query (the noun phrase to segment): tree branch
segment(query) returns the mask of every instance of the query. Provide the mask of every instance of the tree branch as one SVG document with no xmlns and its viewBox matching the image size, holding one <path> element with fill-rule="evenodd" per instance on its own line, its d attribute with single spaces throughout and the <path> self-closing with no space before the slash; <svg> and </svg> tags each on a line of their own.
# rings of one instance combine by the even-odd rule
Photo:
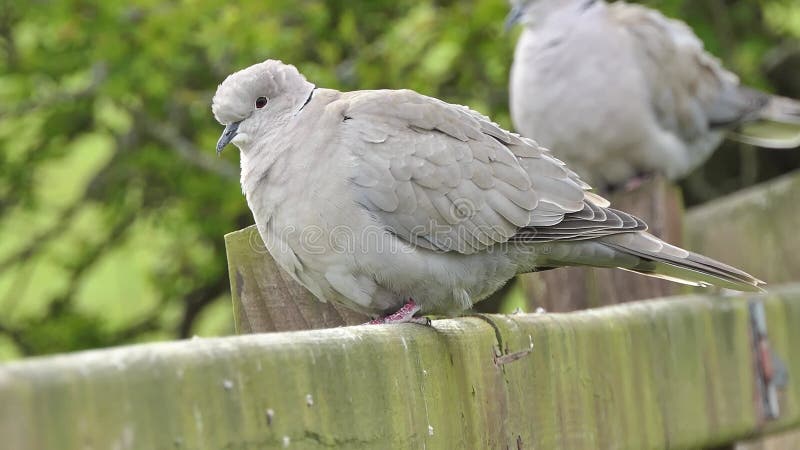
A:
<svg viewBox="0 0 800 450">
<path fill-rule="evenodd" d="M 65 310 L 72 302 L 75 292 L 78 290 L 82 276 L 104 254 L 119 243 L 123 235 L 131 226 L 134 221 L 135 216 L 132 212 L 116 221 L 105 240 L 101 243 L 96 245 L 83 253 L 72 266 L 68 284 L 64 292 L 53 299 L 49 305 L 49 311 L 53 314 L 57 314 L 61 311 Z"/>
<path fill-rule="evenodd" d="M 212 280 L 211 282 L 196 288 L 184 296 L 184 308 L 183 315 L 176 331 L 179 337 L 184 338 L 190 337 L 194 323 L 197 317 L 208 305 L 226 292 L 230 287 L 226 276 L 219 276 Z"/>
<path fill-rule="evenodd" d="M 30 239 L 28 245 L 22 248 L 0 261 L 0 272 L 4 272 L 11 266 L 18 263 L 26 261 L 53 239 L 61 234 L 57 232 L 64 228 L 66 224 L 73 218 L 82 205 L 83 197 L 82 197 L 60 213 L 51 226 L 41 231 L 36 235 Z"/>
<path fill-rule="evenodd" d="M 181 134 L 178 129 L 172 126 L 167 122 L 154 119 L 142 111 L 131 111 L 133 115 L 145 125 L 145 132 L 155 139 L 166 145 L 183 159 L 194 166 L 197 167 L 226 179 L 238 181 L 239 177 L 239 169 L 221 159 L 216 159 L 208 154 L 201 151 L 188 139 Z"/>
<path fill-rule="evenodd" d="M 94 184 L 112 170 L 116 160 L 113 156 L 106 165 L 96 173 L 86 186 L 84 191 L 79 198 L 61 212 L 59 215 L 49 227 L 41 231 L 31 239 L 27 245 L 10 255 L 0 261 L 0 273 L 6 270 L 12 265 L 27 260 L 56 237 L 60 236 L 59 231 L 63 230 L 69 222 L 85 203 L 91 198 Z M 117 156 L 120 152 L 120 148 L 116 148 Z"/>
<path fill-rule="evenodd" d="M 18 348 L 22 353 L 28 355 L 32 353 L 33 349 L 25 340 L 21 331 L 17 329 L 11 327 L 1 322 L 0 323 L 0 334 L 7 335 Z"/>
<path fill-rule="evenodd" d="M 88 85 L 80 89 L 73 91 L 58 91 L 51 93 L 44 98 L 25 102 L 21 102 L 6 109 L 0 109 L 0 117 L 7 115 L 19 116 L 36 109 L 57 103 L 71 102 L 94 94 L 99 86 L 107 79 L 108 74 L 108 70 L 104 62 L 97 62 L 91 68 L 92 74 L 92 78 Z"/>
</svg>

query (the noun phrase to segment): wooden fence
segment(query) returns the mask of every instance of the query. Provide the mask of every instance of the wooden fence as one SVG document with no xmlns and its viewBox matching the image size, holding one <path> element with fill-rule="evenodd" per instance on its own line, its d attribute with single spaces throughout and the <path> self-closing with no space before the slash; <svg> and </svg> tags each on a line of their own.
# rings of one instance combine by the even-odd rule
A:
<svg viewBox="0 0 800 450">
<path fill-rule="evenodd" d="M 571 449 L 616 448 L 632 449 L 713 447 L 765 432 L 774 432 L 800 425 L 800 377 L 791 377 L 779 394 L 780 417 L 767 421 L 757 389 L 758 379 L 751 338 L 749 302 L 763 301 L 772 348 L 785 358 L 788 374 L 800 373 L 797 347 L 800 337 L 800 286 L 794 285 L 763 296 L 728 298 L 698 297 L 642 302 L 565 314 L 491 316 L 435 321 L 433 329 L 414 325 L 368 326 L 159 343 L 30 360 L 7 365 L 0 370 L 0 445 L 9 449 L 117 449 L 410 448 Z"/>
</svg>

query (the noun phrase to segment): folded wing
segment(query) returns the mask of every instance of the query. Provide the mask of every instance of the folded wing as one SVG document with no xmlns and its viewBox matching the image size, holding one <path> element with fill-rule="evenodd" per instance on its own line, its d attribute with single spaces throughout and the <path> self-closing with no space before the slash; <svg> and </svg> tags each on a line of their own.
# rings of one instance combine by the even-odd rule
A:
<svg viewBox="0 0 800 450">
<path fill-rule="evenodd" d="M 539 242 L 546 240 L 584 239 L 647 228 L 642 221 L 624 213 L 606 208 L 607 201 L 587 191 L 589 187 L 575 174 L 533 141 L 505 131 L 485 117 L 465 107 L 450 104 L 410 91 L 362 91 L 343 95 L 342 101 L 348 102 L 344 114 L 342 140 L 355 159 L 352 180 L 358 201 L 375 216 L 377 221 L 402 239 L 427 248 L 469 254 L 509 240 Z"/>
</svg>

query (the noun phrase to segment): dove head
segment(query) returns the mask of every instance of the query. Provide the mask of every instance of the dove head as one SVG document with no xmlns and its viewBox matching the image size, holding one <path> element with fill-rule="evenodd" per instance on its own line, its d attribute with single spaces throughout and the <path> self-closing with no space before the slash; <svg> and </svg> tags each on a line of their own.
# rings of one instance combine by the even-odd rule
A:
<svg viewBox="0 0 800 450">
<path fill-rule="evenodd" d="M 586 8 L 598 0 L 509 0 L 511 9 L 506 18 L 505 25 L 506 31 L 510 30 L 515 24 L 520 23 L 528 25 L 540 22 L 557 9 L 579 5 Z"/>
<path fill-rule="evenodd" d="M 267 60 L 229 75 L 218 87 L 212 102 L 212 111 L 216 120 L 226 127 L 216 146 L 218 154 L 228 143 L 232 143 L 245 152 L 260 137 L 290 119 L 308 100 L 314 88 L 295 67 L 276 60 Z"/>
</svg>

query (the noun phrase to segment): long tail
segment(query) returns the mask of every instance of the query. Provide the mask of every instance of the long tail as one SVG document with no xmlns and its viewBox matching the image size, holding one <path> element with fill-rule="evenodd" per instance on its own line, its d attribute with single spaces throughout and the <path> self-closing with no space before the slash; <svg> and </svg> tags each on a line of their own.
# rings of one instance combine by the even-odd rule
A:
<svg viewBox="0 0 800 450">
<path fill-rule="evenodd" d="M 640 261 L 633 266 L 621 268 L 647 275 L 698 286 L 705 286 L 712 285 L 742 291 L 759 291 L 763 290 L 760 286 L 766 284 L 745 272 L 707 257 L 671 245 L 646 232 L 638 232 L 615 235 L 600 239 L 603 244 L 621 253 L 638 257 Z"/>
<path fill-rule="evenodd" d="M 711 285 L 741 291 L 761 292 L 764 282 L 743 271 L 701 255 L 693 253 L 669 244 L 646 232 L 630 232 L 608 236 L 594 240 L 566 242 L 550 247 L 546 263 L 547 267 L 570 266 L 586 266 L 618 268 L 650 276 L 695 286 L 707 286 Z"/>
<path fill-rule="evenodd" d="M 771 96 L 758 114 L 755 120 L 741 124 L 737 129 L 728 133 L 730 137 L 739 141 L 767 148 L 791 148 L 800 147 L 800 101 L 784 97 Z"/>
</svg>

